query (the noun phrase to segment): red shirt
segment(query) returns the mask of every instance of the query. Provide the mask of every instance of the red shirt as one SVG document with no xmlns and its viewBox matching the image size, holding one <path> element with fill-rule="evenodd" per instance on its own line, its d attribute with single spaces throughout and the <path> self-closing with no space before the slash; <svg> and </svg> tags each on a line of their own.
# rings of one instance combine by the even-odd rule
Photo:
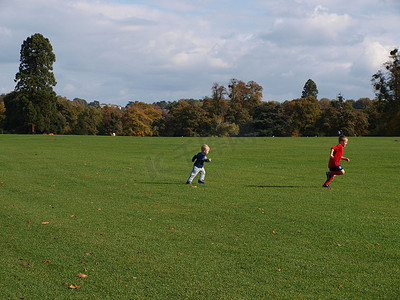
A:
<svg viewBox="0 0 400 300">
<path fill-rule="evenodd" d="M 333 168 L 339 165 L 340 165 L 340 161 L 343 155 L 343 145 L 339 144 L 338 145 L 331 148 L 332 149 L 334 150 L 333 155 L 334 156 L 333 158 L 331 157 L 328 164 L 328 168 Z"/>
</svg>

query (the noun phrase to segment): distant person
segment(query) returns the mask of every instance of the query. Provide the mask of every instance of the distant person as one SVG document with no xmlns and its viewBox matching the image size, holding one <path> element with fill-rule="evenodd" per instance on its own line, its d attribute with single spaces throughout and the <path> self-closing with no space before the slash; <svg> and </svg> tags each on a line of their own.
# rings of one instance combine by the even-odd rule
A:
<svg viewBox="0 0 400 300">
<path fill-rule="evenodd" d="M 347 146 L 348 140 L 347 136 L 342 135 L 340 136 L 339 137 L 339 144 L 331 148 L 330 157 L 328 165 L 328 169 L 329 167 L 330 171 L 326 173 L 327 177 L 326 181 L 323 185 L 323 187 L 330 188 L 329 184 L 333 179 L 336 175 L 343 175 L 345 174 L 345 170 L 343 168 L 340 164 L 340 160 L 344 160 L 348 162 L 350 161 L 350 159 L 346 157 L 343 156 L 343 148 Z"/>
<path fill-rule="evenodd" d="M 200 173 L 200 177 L 199 178 L 198 183 L 204 184 L 205 175 L 204 162 L 211 162 L 211 159 L 206 156 L 209 152 L 211 148 L 207 145 L 205 144 L 201 146 L 201 152 L 193 156 L 192 161 L 194 164 L 192 170 L 188 179 L 186 183 L 191 184 L 193 180 L 196 176 L 199 172 Z"/>
</svg>

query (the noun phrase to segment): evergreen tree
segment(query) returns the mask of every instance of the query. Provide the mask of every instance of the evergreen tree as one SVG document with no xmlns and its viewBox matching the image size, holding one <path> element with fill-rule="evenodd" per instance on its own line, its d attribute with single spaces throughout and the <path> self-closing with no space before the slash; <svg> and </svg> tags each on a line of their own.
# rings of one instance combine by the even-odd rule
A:
<svg viewBox="0 0 400 300">
<path fill-rule="evenodd" d="M 308 80 L 305 84 L 303 88 L 302 94 L 301 98 L 307 98 L 308 96 L 312 96 L 316 98 L 314 99 L 317 99 L 318 91 L 317 86 L 313 80 L 309 79 Z"/>
<path fill-rule="evenodd" d="M 7 121 L 7 125 L 11 131 L 21 132 L 52 131 L 57 124 L 58 120 L 56 109 L 56 95 L 52 88 L 57 84 L 55 78 L 52 72 L 54 63 L 56 58 L 49 40 L 37 32 L 22 43 L 20 54 L 20 64 L 19 71 L 15 77 L 16 84 L 14 93 L 5 99 Z"/>
</svg>

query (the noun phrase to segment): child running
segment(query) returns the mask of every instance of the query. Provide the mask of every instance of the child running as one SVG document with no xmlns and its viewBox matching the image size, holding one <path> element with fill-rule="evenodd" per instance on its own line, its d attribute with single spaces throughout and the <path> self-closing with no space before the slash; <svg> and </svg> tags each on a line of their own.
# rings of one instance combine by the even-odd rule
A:
<svg viewBox="0 0 400 300">
<path fill-rule="evenodd" d="M 346 157 L 343 156 L 343 148 L 346 147 L 346 146 L 348 142 L 348 138 L 344 135 L 340 135 L 339 138 L 339 144 L 331 148 L 330 157 L 328 165 L 328 167 L 330 171 L 326 173 L 327 179 L 325 183 L 324 183 L 322 187 L 330 188 L 329 184 L 333 179 L 336 175 L 343 175 L 345 174 L 345 170 L 343 168 L 340 164 L 340 160 L 344 160 L 348 162 L 350 161 L 350 159 Z"/>
<path fill-rule="evenodd" d="M 209 152 L 210 151 L 210 147 L 208 145 L 204 144 L 201 148 L 201 152 L 193 156 L 192 161 L 194 164 L 190 175 L 186 183 L 191 184 L 193 180 L 196 176 L 199 172 L 200 173 L 200 177 L 198 181 L 198 183 L 204 184 L 205 175 L 204 162 L 211 162 L 211 159 L 207 158 L 207 156 L 206 156 Z"/>
</svg>

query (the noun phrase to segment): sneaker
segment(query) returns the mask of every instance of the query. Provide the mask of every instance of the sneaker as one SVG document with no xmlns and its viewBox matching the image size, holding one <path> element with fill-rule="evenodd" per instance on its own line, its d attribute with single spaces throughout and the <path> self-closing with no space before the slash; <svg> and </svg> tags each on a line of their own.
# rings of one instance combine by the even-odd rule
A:
<svg viewBox="0 0 400 300">
<path fill-rule="evenodd" d="M 330 188 L 330 186 L 325 184 L 323 184 L 322 187 L 329 188 Z"/>
<path fill-rule="evenodd" d="M 187 181 L 186 184 L 191 184 L 191 182 Z"/>
<path fill-rule="evenodd" d="M 330 180 L 331 178 L 331 176 L 330 172 L 326 172 L 327 180 Z"/>
<path fill-rule="evenodd" d="M 198 180 L 198 183 L 203 184 L 205 184 L 205 182 L 200 180 Z"/>
</svg>

